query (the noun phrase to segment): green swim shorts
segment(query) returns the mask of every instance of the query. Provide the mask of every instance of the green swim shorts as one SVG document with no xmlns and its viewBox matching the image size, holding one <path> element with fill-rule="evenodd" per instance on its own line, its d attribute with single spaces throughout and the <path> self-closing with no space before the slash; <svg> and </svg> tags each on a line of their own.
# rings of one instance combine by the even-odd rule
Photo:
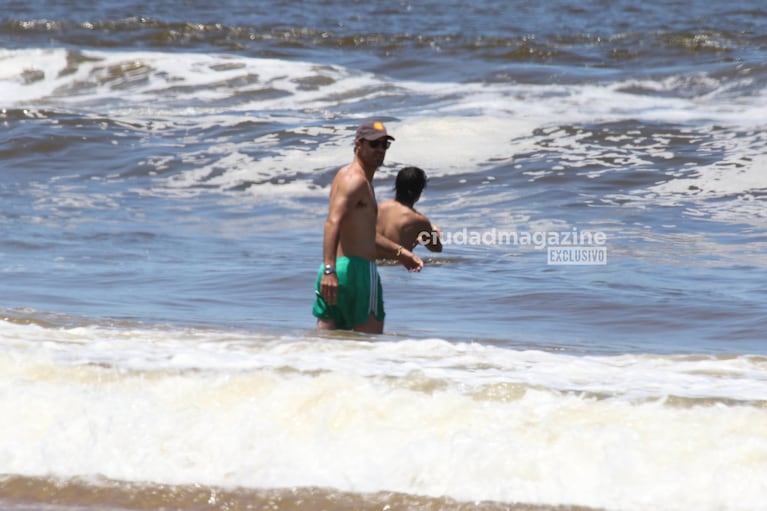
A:
<svg viewBox="0 0 767 511">
<path fill-rule="evenodd" d="M 323 274 L 323 266 L 321 266 L 316 280 L 315 289 L 316 297 L 312 312 L 315 317 L 322 319 L 332 319 L 338 329 L 349 330 L 366 322 L 372 313 L 378 321 L 383 321 L 385 315 L 380 277 L 375 263 L 366 259 L 355 256 L 348 257 L 342 256 L 336 259 L 336 269 L 339 285 L 336 305 L 330 307 L 320 295 L 320 284 Z"/>
</svg>

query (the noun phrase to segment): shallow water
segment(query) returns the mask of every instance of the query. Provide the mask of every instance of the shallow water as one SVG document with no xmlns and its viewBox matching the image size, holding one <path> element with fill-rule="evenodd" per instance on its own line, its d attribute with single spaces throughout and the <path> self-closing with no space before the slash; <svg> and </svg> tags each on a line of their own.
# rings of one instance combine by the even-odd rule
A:
<svg viewBox="0 0 767 511">
<path fill-rule="evenodd" d="M 759 2 L 549 2 L 542 6 L 496 1 L 371 5 L 345 1 L 246 5 L 237 1 L 154 3 L 112 0 L 93 4 L 10 2 L 0 20 L 0 171 L 1 366 L 0 499 L 7 508 L 96 509 L 199 508 L 201 501 L 220 508 L 293 508 L 522 509 L 758 509 L 767 491 L 766 345 L 766 253 L 765 10 Z M 420 165 L 431 178 L 419 207 L 450 237 L 442 254 L 419 253 L 428 263 L 419 275 L 385 263 L 380 266 L 387 312 L 384 336 L 317 333 L 310 314 L 329 185 L 337 168 L 351 160 L 354 128 L 367 117 L 381 117 L 396 139 L 374 181 L 379 201 L 391 196 L 395 173 L 404 165 Z M 551 265 L 549 249 L 572 249 L 562 238 L 599 234 L 606 240 L 579 248 L 603 250 L 605 264 Z"/>
</svg>

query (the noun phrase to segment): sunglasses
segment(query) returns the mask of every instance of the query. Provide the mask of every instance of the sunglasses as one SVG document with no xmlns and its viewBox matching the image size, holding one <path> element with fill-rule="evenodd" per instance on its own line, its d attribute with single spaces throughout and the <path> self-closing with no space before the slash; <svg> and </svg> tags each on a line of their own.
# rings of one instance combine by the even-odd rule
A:
<svg viewBox="0 0 767 511">
<path fill-rule="evenodd" d="M 382 139 L 384 140 L 379 139 L 379 140 L 372 141 L 368 140 L 367 141 L 370 146 L 370 147 L 375 148 L 384 147 L 382 148 L 387 149 L 391 146 L 391 141 L 387 139 Z"/>
</svg>

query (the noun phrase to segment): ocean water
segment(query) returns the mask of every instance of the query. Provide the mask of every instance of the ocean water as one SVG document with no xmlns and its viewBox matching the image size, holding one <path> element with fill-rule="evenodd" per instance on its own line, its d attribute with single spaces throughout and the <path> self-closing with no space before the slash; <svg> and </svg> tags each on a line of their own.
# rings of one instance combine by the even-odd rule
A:
<svg viewBox="0 0 767 511">
<path fill-rule="evenodd" d="M 761 1 L 511 1 L 366 3 L 350 0 L 240 2 L 106 0 L 91 2 L 5 1 L 0 23 L 0 508 L 14 510 L 252 509 L 595 510 L 767 510 L 767 10 Z M 390 198 L 397 169 L 417 164 L 430 178 L 419 207 L 445 234 L 445 252 L 416 251 L 427 263 L 420 274 L 381 262 L 387 316 L 383 336 L 316 331 L 311 313 L 329 185 L 337 169 L 351 160 L 353 132 L 362 119 L 381 118 L 396 138 L 374 180 L 378 200 Z"/>
</svg>

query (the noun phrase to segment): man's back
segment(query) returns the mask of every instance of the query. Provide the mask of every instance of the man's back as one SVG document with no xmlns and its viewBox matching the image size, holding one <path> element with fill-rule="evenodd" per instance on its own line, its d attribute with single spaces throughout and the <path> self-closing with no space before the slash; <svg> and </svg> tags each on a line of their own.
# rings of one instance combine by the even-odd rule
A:
<svg viewBox="0 0 767 511">
<path fill-rule="evenodd" d="M 389 199 L 380 204 L 378 211 L 377 229 L 378 233 L 398 243 L 411 251 L 419 242 L 419 235 L 425 232 L 430 234 L 435 230 L 428 218 L 414 209 L 393 199 Z M 441 244 L 436 236 L 430 236 L 426 246 L 430 251 L 441 251 Z"/>
</svg>

